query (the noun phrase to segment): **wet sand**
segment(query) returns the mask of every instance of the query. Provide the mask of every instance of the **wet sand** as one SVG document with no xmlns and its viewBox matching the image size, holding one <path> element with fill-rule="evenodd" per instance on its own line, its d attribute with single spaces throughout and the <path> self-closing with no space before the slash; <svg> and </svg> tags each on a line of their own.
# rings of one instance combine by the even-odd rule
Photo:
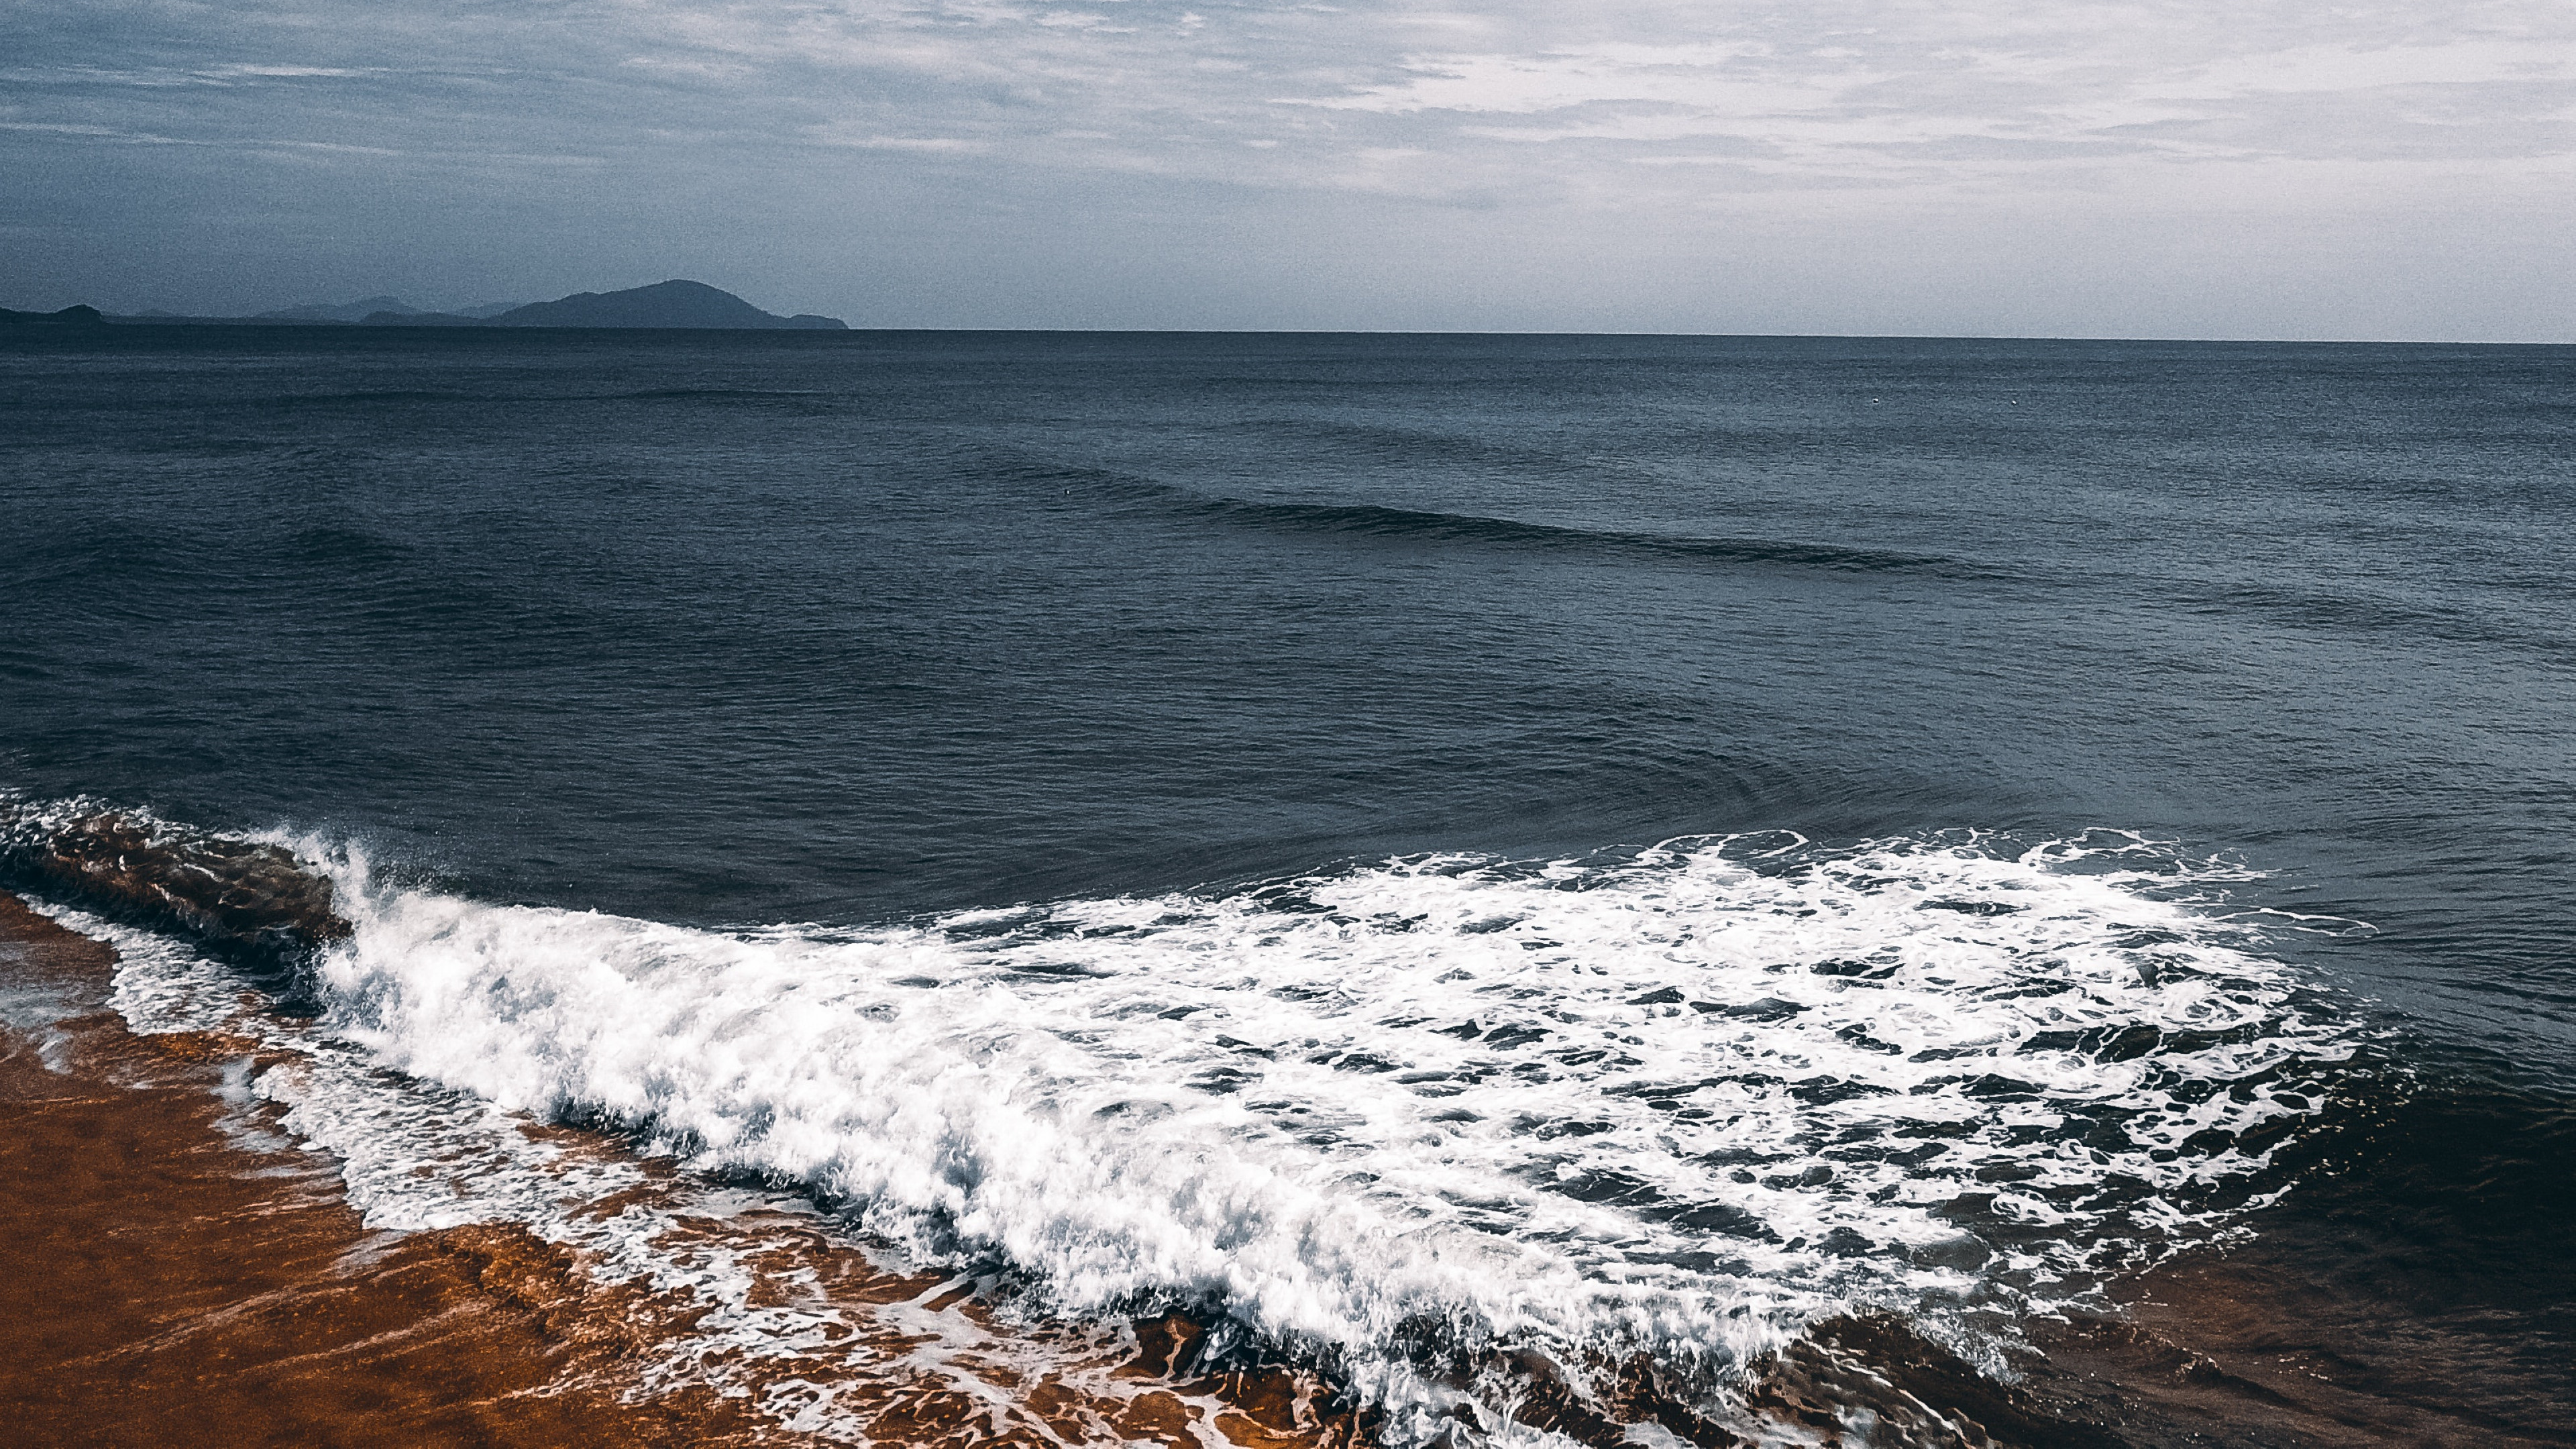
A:
<svg viewBox="0 0 2576 1449">
<path fill-rule="evenodd" d="M 575 1254 L 512 1225 L 484 1224 L 405 1234 L 369 1230 L 344 1198 L 335 1160 L 296 1146 L 238 1086 L 257 1062 L 250 1044 L 202 1034 L 134 1036 L 106 1005 L 114 953 L 0 895 L 0 1114 L 0 1244 L 0 1442 L 72 1445 L 514 1445 L 817 1443 L 742 1396 L 657 1379 L 647 1371 L 655 1336 L 686 1329 L 686 1311 L 584 1271 Z M 836 1408 L 876 1442 L 916 1445 L 1149 1442 L 1262 1449 L 1350 1443 L 1362 1426 L 1326 1409 L 1320 1384 L 1301 1374 L 1188 1372 L 1196 1328 L 1180 1319 L 1051 1333 L 1016 1330 L 943 1275 L 896 1275 L 794 1221 L 702 1221 L 708 1242 L 777 1268 L 772 1291 L 824 1295 L 860 1329 L 769 1377 L 832 1375 Z"/>
<path fill-rule="evenodd" d="M 2116 1287 L 2117 1320 L 2081 1320 L 2039 1335 L 2056 1374 L 2141 1444 L 2221 1443 L 2261 1446 L 2448 1446 L 2508 1449 L 2576 1445 L 2576 1275 L 2571 1275 L 2568 1204 L 2576 1201 L 2576 1109 L 2557 1096 L 2496 1084 L 2430 1084 L 2406 1078 L 2364 1083 L 2328 1108 L 2317 1132 L 2289 1149 L 2297 1184 L 2281 1201 L 2248 1217 L 2249 1238 L 2191 1254 Z"/>
<path fill-rule="evenodd" d="M 2078 1319 L 2034 1335 L 2050 1361 L 2038 1387 L 2044 1397 L 2121 1428 L 2123 1438 L 2142 1446 L 2221 1444 L 2271 1449 L 2524 1449 L 2576 1445 L 2576 1344 L 2483 1306 L 2454 1311 L 2387 1282 L 2385 1246 L 2295 1220 L 2270 1224 L 2264 1236 L 2228 1251 L 2197 1254 L 2120 1287 L 2120 1318 Z M 2334 1271 L 2352 1264 L 2376 1280 L 2357 1287 Z M 2456 1271 L 2438 1251 L 2426 1255 L 2438 1275 Z"/>
<path fill-rule="evenodd" d="M 489 1226 L 403 1236 L 368 1231 L 342 1198 L 333 1162 L 263 1134 L 254 1110 L 225 1101 L 226 1072 L 245 1063 L 231 1044 L 201 1036 L 135 1037 L 103 1005 L 113 953 L 0 895 L 0 976 L 18 993 L 47 995 L 71 1010 L 47 1027 L 0 1030 L 0 1238 L 9 1245 L 0 1294 L 0 1438 L 46 1444 L 468 1444 L 725 1443 L 751 1427 L 739 1406 L 673 1396 L 631 1404 L 618 1341 L 582 1310 L 583 1289 L 565 1255 L 517 1229 Z"/>
</svg>

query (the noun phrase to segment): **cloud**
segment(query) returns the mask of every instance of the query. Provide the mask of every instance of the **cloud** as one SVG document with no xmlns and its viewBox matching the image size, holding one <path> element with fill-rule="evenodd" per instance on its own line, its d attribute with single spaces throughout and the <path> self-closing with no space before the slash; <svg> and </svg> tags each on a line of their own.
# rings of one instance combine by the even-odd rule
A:
<svg viewBox="0 0 2576 1449">
<path fill-rule="evenodd" d="M 2576 24 L 2497 27 L 2515 33 L 2421 42 L 2406 23 L 2345 24 L 2351 39 L 2286 47 L 2246 41 L 2243 25 L 2151 25 L 2146 15 L 2109 11 L 2050 21 L 2031 13 L 1950 12 L 1835 35 L 1832 46 L 1795 42 L 1781 25 L 1742 23 L 1743 34 L 1671 44 L 1597 43 L 1518 52 L 1408 54 L 1397 61 L 1402 77 L 1283 100 L 1292 105 L 1403 118 L 1427 129 L 1449 120 L 1460 137 L 1507 143 L 1581 142 L 1623 150 L 1637 162 L 1704 158 L 1712 141 L 1738 142 L 1729 159 L 1761 156 L 1775 173 L 1835 185 L 1869 173 L 1915 180 L 1971 180 L 2057 162 L 2084 169 L 2121 154 L 2145 164 L 2226 161 L 2281 154 L 2368 160 L 2417 154 L 2427 125 L 2477 127 L 2483 153 L 2497 157 L 2562 155 L 2570 142 L 2554 111 L 2576 81 Z M 2309 36 L 2338 22 L 2322 18 L 2296 27 Z"/>
<path fill-rule="evenodd" d="M 1893 207 L 2027 213 L 2069 195 L 2133 197 L 2143 226 L 2154 207 L 2370 206 L 2470 177 L 2521 207 L 2576 154 L 2576 12 L 2551 0 L 2452 0 L 2325 7 L 2285 0 L 2046 4 L 2031 0 L 1592 0 L 1494 0 L 1468 8 L 1429 0 L 766 0 L 412 0 L 272 0 L 221 9 L 173 0 L 20 0 L 0 27 L 0 161 L 16 175 L 74 175 L 112 149 L 179 153 L 127 184 L 135 206 L 201 205 L 255 230 L 220 156 L 297 154 L 316 176 L 342 165 L 349 206 L 391 213 L 413 204 L 386 187 L 434 188 L 449 213 L 628 206 L 630 199 L 751 185 L 814 199 L 818 237 L 900 194 L 963 216 L 978 207 L 1093 206 L 1105 227 L 1151 212 L 1167 228 L 1263 207 L 1290 221 L 1319 207 L 1467 209 L 1539 235 L 1598 227 L 1609 245 L 1644 247 L 1711 214 L 1783 216 L 1807 195 L 1814 227 L 1842 226 L 1856 195 Z M 597 171 L 601 192 L 530 197 L 530 160 Z"/>
<path fill-rule="evenodd" d="M 534 130 L 561 148 L 629 148 L 636 138 L 848 147 L 1131 171 L 1147 155 L 1162 169 L 1240 184 L 1312 187 L 1371 172 L 1368 156 L 1395 146 L 1440 156 L 1496 185 L 1536 184 L 1597 161 L 1549 157 L 1554 142 L 1639 162 L 1752 148 L 1781 176 L 1838 187 L 1865 173 L 1922 180 L 1943 155 L 1963 182 L 2034 165 L 2090 166 L 2115 153 L 2149 164 L 2293 153 L 2359 159 L 2412 155 L 2426 126 L 2470 127 L 2487 156 L 2559 154 L 2576 76 L 2576 18 L 2552 6 L 2475 1 L 2441 10 L 2318 9 L 2281 0 L 2239 5 L 1604 5 L 1575 16 L 1535 3 L 1453 12 L 1401 4 L 1179 6 L 1156 0 L 797 0 L 772 6 L 687 0 L 588 0 L 518 9 L 442 0 L 392 10 L 348 0 L 295 0 L 223 16 L 170 4 L 96 10 L 56 0 L 21 50 L 7 114 L 22 123 L 404 147 L 426 128 L 450 146 L 519 149 Z M 2295 134 L 2300 106 L 2333 123 Z M 202 90 L 251 93 L 230 104 Z"/>
<path fill-rule="evenodd" d="M 872 150 L 904 151 L 931 154 L 966 155 L 979 154 L 992 150 L 992 142 L 960 137 L 926 137 L 870 135 L 851 137 L 828 136 L 821 138 L 827 144 Z"/>
</svg>

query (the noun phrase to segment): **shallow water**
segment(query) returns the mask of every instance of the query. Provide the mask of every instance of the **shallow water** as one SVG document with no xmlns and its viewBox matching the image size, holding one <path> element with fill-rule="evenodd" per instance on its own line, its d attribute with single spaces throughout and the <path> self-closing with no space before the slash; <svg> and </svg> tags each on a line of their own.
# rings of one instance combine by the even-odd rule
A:
<svg viewBox="0 0 2576 1449">
<path fill-rule="evenodd" d="M 352 930 L 281 980 L 129 940 L 128 960 L 286 989 L 312 1064 L 273 1080 L 373 1216 L 405 1223 L 409 1160 L 460 1150 L 439 1124 L 490 1111 L 607 1129 L 647 1160 L 791 1193 L 910 1260 L 999 1270 L 1019 1311 L 1076 1322 L 1171 1307 L 1336 1378 L 1401 1441 L 1435 1438 L 1461 1392 L 1507 1425 L 1515 1354 L 1540 1353 L 1582 1386 L 1641 1354 L 1669 1398 L 1723 1423 L 1808 1324 L 1876 1310 L 2000 1373 L 2036 1324 L 2209 1261 L 2326 1284 L 2363 1333 L 2421 1329 L 2531 1360 L 2445 1407 L 2515 1431 L 2564 1432 L 2563 1313 L 2529 1288 L 2576 1275 L 2544 1230 L 2576 1068 L 2570 534 L 2576 362 L 2564 349 L 1695 339 L 872 335 L 793 337 L 416 336 L 137 330 L 93 342 L 7 343 L 0 396 L 0 750 L 20 865 L 95 803 L 281 842 L 328 880 Z M 538 1224 L 583 1218 L 568 1189 L 471 1209 Z M 157 968 L 127 967 L 139 1025 Z"/>
</svg>

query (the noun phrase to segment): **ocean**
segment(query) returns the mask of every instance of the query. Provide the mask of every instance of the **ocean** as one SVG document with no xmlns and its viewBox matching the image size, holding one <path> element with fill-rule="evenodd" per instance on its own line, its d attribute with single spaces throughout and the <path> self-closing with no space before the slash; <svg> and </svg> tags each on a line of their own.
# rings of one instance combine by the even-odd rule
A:
<svg viewBox="0 0 2576 1449">
<path fill-rule="evenodd" d="M 1450 1449 L 1470 1443 L 2570 1443 L 2576 1429 L 2576 351 L 2545 347 L 1761 338 L 949 333 L 717 334 L 139 328 L 0 341 L 0 883 L 119 954 L 108 999 L 125 1031 L 230 1042 L 237 1113 L 333 1170 L 373 1232 L 522 1231 L 626 1298 L 632 1398 L 689 1389 L 746 1405 L 748 1442 L 1012 1439 L 1261 1443 L 1189 1381 L 1285 1374 L 1305 1407 L 1270 1429 Z M 1182 1428 L 1050 1419 L 1036 1382 L 1168 1388 Z M 975 1401 L 935 1433 L 886 1418 L 895 1381 Z M 835 1295 L 826 1255 L 938 1295 Z M 69 1018 L 20 991 L 12 1030 Z M 1120 1369 L 1160 1332 L 1192 1347 Z"/>
</svg>

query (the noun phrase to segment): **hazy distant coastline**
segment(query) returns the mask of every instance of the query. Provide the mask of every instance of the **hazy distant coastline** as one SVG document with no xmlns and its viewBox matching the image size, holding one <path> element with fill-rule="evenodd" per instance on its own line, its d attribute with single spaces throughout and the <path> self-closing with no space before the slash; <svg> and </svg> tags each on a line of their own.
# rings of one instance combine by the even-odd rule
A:
<svg viewBox="0 0 2576 1449">
<path fill-rule="evenodd" d="M 315 303 L 240 317 L 189 316 L 165 313 L 106 314 L 86 305 L 53 312 L 0 311 L 0 327 L 91 328 L 114 325 L 231 325 L 276 326 L 650 328 L 792 330 L 847 330 L 843 319 L 810 314 L 783 316 L 763 311 L 738 296 L 700 282 L 676 279 L 646 286 L 604 293 L 585 292 L 549 301 L 524 304 L 488 303 L 454 312 L 422 311 L 388 295 L 337 304 Z"/>
</svg>

